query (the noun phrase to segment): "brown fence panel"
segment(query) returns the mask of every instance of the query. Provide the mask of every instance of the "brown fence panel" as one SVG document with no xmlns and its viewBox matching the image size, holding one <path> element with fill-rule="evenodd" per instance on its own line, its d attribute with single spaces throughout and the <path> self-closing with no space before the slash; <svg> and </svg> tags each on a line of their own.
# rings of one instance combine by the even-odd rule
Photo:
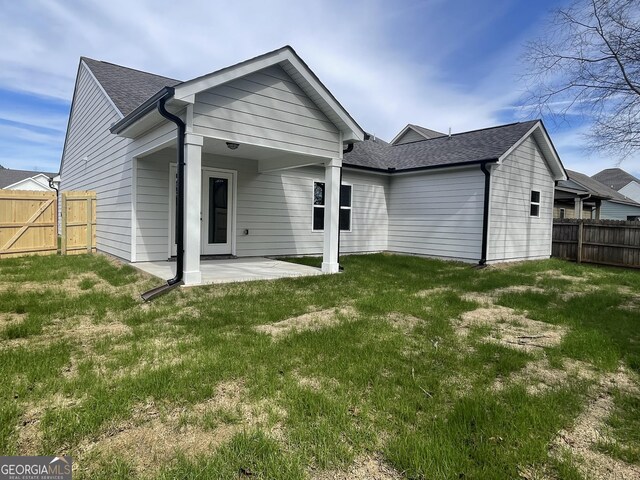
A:
<svg viewBox="0 0 640 480">
<path fill-rule="evenodd" d="M 88 253 L 96 252 L 96 196 L 95 192 L 89 191 L 70 191 L 61 193 L 62 228 L 61 249 L 61 253 L 69 255 Z"/>
<path fill-rule="evenodd" d="M 0 258 L 12 257 L 37 254 L 42 255 L 57 254 L 57 201 L 56 192 L 44 192 L 0 189 Z"/>
<path fill-rule="evenodd" d="M 609 220 L 582 220 L 565 219 L 554 221 L 553 233 L 552 256 L 573 260 L 578 262 L 593 263 L 617 266 L 640 268 L 640 222 Z"/>
</svg>

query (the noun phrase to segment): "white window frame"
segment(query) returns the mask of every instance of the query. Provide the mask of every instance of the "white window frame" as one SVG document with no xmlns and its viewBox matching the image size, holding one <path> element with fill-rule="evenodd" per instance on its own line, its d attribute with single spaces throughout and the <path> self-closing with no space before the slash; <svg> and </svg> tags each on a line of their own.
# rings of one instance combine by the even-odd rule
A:
<svg viewBox="0 0 640 480">
<path fill-rule="evenodd" d="M 529 197 L 530 201 L 529 208 L 530 217 L 535 218 L 540 218 L 541 204 L 542 194 L 541 196 L 541 191 L 532 189 L 530 192 L 530 196 Z M 531 212 L 531 208 L 533 205 L 537 205 L 537 211 L 538 211 L 537 215 L 532 215 Z M 534 202 L 532 199 L 534 191 L 538 193 L 538 202 Z"/>
<path fill-rule="evenodd" d="M 559 218 L 561 219 L 565 219 L 566 217 L 566 209 L 564 208 L 559 208 Z"/>
<path fill-rule="evenodd" d="M 325 209 L 325 204 L 321 205 L 314 205 L 315 184 L 318 183 L 326 185 L 323 180 L 313 180 L 312 184 L 311 221 L 311 231 L 315 233 L 324 232 L 324 228 L 320 229 L 314 229 L 314 214 L 315 208 L 320 208 Z M 342 181 L 342 186 L 350 186 L 350 206 L 346 207 L 340 206 L 340 210 L 349 210 L 350 223 L 350 228 L 347 230 L 340 230 L 340 232 L 345 232 L 347 233 L 352 232 L 353 226 L 353 184 Z M 325 201 L 327 192 L 325 187 Z"/>
</svg>

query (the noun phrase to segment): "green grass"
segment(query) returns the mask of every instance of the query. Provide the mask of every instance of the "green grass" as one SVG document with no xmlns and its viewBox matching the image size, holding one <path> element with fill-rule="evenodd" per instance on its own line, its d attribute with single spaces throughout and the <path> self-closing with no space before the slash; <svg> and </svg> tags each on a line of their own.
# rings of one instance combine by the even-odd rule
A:
<svg viewBox="0 0 640 480">
<path fill-rule="evenodd" d="M 613 441 L 603 441 L 598 444 L 598 449 L 612 456 L 633 464 L 640 465 L 640 397 L 615 390 L 614 395 L 614 409 L 607 421 Z"/>
<path fill-rule="evenodd" d="M 640 288 L 640 272 L 577 265 L 554 260 L 512 265 L 508 268 L 476 270 L 465 264 L 381 254 L 343 257 L 344 274 L 336 275 L 178 289 L 144 306 L 136 296 L 157 282 L 99 256 L 19 258 L 0 261 L 0 319 L 0 376 L 5 382 L 0 394 L 0 453 L 25 454 L 71 453 L 79 467 L 76 478 L 307 478 L 313 470 L 345 470 L 368 455 L 380 458 L 408 478 L 517 478 L 522 467 L 545 469 L 560 478 L 581 478 L 573 457 L 551 458 L 547 448 L 559 429 L 568 428 L 582 409 L 594 383 L 571 378 L 536 395 L 509 379 L 546 355 L 553 366 L 561 368 L 565 359 L 582 360 L 603 375 L 623 365 L 632 372 L 640 372 L 640 314 L 625 307 Z M 543 292 L 503 291 L 494 301 L 543 322 L 567 328 L 561 344 L 534 353 L 486 341 L 492 327 L 477 325 L 464 337 L 456 331 L 456 319 L 480 305 L 462 297 L 465 292 L 489 293 L 516 285 L 538 286 Z M 216 448 L 194 451 L 184 448 L 165 452 L 150 468 L 140 469 L 145 440 L 111 450 L 107 439 L 144 427 L 158 421 L 178 448 L 192 433 L 215 439 L 225 430 L 230 436 Z M 617 443 L 597 446 L 617 458 L 637 462 L 637 398 L 621 392 L 609 424 Z M 253 328 L 315 311 L 348 307 L 350 312 L 329 327 L 292 333 L 277 340 Z M 234 392 L 227 404 L 215 404 L 221 384 Z M 413 323 L 394 325 L 391 315 L 416 317 Z M 38 411 L 36 426 L 22 425 L 26 413 Z M 563 298 L 567 291 L 582 292 L 588 284 L 597 287 L 583 296 Z M 580 282 L 543 273 L 552 270 L 588 280 Z M 302 264 L 317 264 L 318 258 L 291 259 Z"/>
</svg>

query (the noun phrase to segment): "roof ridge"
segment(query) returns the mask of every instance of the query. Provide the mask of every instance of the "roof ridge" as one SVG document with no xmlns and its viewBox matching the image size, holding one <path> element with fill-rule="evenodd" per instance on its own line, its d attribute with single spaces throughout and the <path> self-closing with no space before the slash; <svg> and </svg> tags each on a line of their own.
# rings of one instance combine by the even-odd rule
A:
<svg viewBox="0 0 640 480">
<path fill-rule="evenodd" d="M 444 137 L 452 137 L 466 134 L 479 132 L 489 130 L 507 127 L 522 124 L 534 122 L 539 122 L 541 119 L 535 119 L 522 122 L 516 122 L 488 127 L 450 134 L 444 134 Z M 424 142 L 441 139 L 443 138 L 443 136 L 439 136 L 441 137 L 428 138 L 400 144 L 389 144 L 389 146 L 394 147 Z"/>
<path fill-rule="evenodd" d="M 178 82 L 183 82 L 185 81 L 162 75 L 158 74 L 147 71 L 126 66 L 102 60 L 99 60 L 84 56 L 80 56 L 81 60 L 87 60 L 121 68 L 157 77 L 166 78 L 166 79 Z"/>
</svg>

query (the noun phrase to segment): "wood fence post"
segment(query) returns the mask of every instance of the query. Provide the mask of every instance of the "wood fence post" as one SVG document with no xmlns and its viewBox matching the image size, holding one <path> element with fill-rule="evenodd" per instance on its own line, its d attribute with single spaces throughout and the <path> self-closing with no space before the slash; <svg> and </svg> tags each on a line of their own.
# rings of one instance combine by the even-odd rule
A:
<svg viewBox="0 0 640 480">
<path fill-rule="evenodd" d="M 67 251 L 67 216 L 68 218 L 67 211 L 67 202 L 66 193 L 62 191 L 61 208 L 61 219 L 62 223 L 61 228 L 61 255 L 66 255 Z"/>
<path fill-rule="evenodd" d="M 86 226 L 87 244 L 87 253 L 92 253 L 92 200 L 90 196 L 87 199 L 87 222 Z"/>
<path fill-rule="evenodd" d="M 580 219 L 578 223 L 578 232 L 577 255 L 577 263 L 581 263 L 582 261 L 583 238 L 584 228 L 584 220 Z"/>
</svg>

